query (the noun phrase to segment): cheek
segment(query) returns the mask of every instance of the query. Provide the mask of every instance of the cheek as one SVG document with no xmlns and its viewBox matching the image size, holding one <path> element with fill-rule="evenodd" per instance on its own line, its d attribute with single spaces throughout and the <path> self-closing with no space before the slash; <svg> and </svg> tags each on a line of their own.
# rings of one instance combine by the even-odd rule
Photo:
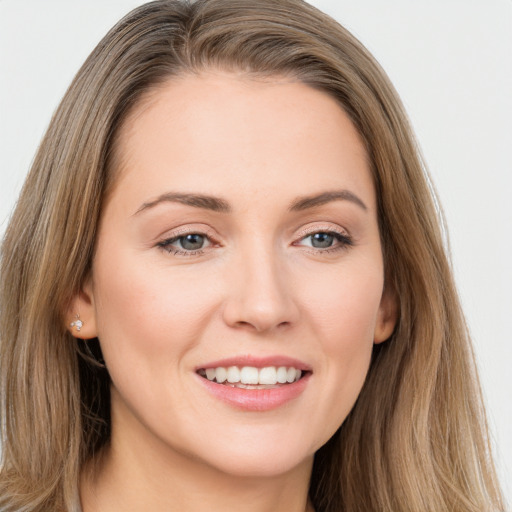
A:
<svg viewBox="0 0 512 512">
<path fill-rule="evenodd" d="M 156 360 L 166 364 L 177 364 L 179 353 L 197 342 L 198 334 L 207 320 L 215 299 L 214 288 L 185 270 L 174 272 L 164 262 L 156 265 L 132 254 L 119 254 L 112 258 L 112 253 L 105 251 L 109 258 L 99 256 L 95 264 L 95 306 L 98 329 L 98 334 L 107 364 L 110 351 L 116 353 L 116 361 L 120 356 L 124 359 L 137 358 L 139 362 L 145 360 Z M 122 347 L 122 353 L 118 349 Z"/>
<path fill-rule="evenodd" d="M 383 279 L 382 266 L 379 259 L 368 261 L 366 266 L 364 260 L 356 265 L 346 265 L 346 267 L 315 276 L 314 286 L 310 286 L 304 289 L 303 294 L 305 298 L 306 309 L 317 332 L 321 333 L 321 337 L 325 351 L 334 354 L 348 350 L 357 351 L 361 344 L 373 343 L 374 332 L 378 316 L 383 287 Z"/>
<path fill-rule="evenodd" d="M 383 285 L 381 267 L 374 261 L 372 266 L 353 267 L 346 271 L 333 272 L 324 280 L 317 275 L 315 293 L 309 293 L 309 301 L 306 309 L 318 341 L 318 352 L 322 354 L 318 375 L 322 377 L 322 399 L 318 405 L 322 408 L 317 418 L 324 418 L 317 425 L 324 433 L 324 442 L 336 431 L 343 422 L 355 403 L 366 378 L 371 358 L 374 339 L 374 331 L 377 320 Z"/>
<path fill-rule="evenodd" d="M 336 368 L 337 378 L 341 380 L 343 384 L 356 389 L 358 394 L 368 370 L 374 339 L 374 333 L 378 315 L 382 291 L 382 280 L 378 272 L 364 272 L 358 275 L 354 272 L 337 287 L 333 286 L 330 296 L 331 300 L 325 304 L 325 318 L 319 318 L 319 328 L 323 328 L 323 351 Z"/>
</svg>

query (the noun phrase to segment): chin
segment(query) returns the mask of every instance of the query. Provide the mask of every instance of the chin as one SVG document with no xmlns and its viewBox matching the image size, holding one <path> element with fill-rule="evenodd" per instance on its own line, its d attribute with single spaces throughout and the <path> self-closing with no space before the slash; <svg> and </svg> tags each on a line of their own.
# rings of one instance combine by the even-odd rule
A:
<svg viewBox="0 0 512 512">
<path fill-rule="evenodd" d="M 218 460 L 213 467 L 223 473 L 234 477 L 245 478 L 275 478 L 289 473 L 302 467 L 306 468 L 310 468 L 313 462 L 314 454 L 310 454 L 301 458 L 288 454 L 274 454 L 276 453 L 263 456 L 255 456 L 244 454 L 233 457 L 227 456 L 220 464 Z"/>
<path fill-rule="evenodd" d="M 324 442 L 312 442 L 305 439 L 301 432 L 294 433 L 286 432 L 286 427 L 279 428 L 277 432 L 260 427 L 258 436 L 257 430 L 249 428 L 241 435 L 237 435 L 226 429 L 221 437 L 217 435 L 211 438 L 206 447 L 196 445 L 196 454 L 209 466 L 216 469 L 222 473 L 238 477 L 257 478 L 276 477 L 290 472 L 300 467 L 308 468 L 310 470 L 315 452 Z"/>
</svg>

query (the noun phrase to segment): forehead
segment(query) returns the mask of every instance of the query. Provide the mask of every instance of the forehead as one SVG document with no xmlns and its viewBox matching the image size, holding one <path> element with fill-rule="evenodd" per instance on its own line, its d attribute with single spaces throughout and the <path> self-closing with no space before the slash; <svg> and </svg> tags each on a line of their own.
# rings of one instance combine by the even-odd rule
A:
<svg viewBox="0 0 512 512">
<path fill-rule="evenodd" d="M 334 98 L 293 79 L 285 77 L 252 78 L 239 74 L 212 71 L 196 75 L 184 75 L 173 78 L 148 93 L 135 107 L 122 125 L 116 145 L 118 183 L 116 189 L 127 183 L 149 196 L 161 194 L 165 188 L 224 195 L 237 188 L 264 194 L 267 186 L 300 195 L 342 186 L 354 188 L 365 195 L 370 206 L 374 201 L 374 191 L 366 152 L 360 136 L 350 120 Z"/>
</svg>

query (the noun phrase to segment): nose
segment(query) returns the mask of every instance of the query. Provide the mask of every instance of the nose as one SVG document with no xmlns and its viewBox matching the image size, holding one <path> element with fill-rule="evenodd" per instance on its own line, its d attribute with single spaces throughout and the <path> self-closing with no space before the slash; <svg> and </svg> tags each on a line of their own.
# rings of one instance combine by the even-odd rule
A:
<svg viewBox="0 0 512 512">
<path fill-rule="evenodd" d="M 247 256 L 247 253 L 239 255 L 237 262 L 230 267 L 228 283 L 229 288 L 223 311 L 224 321 L 231 327 L 242 329 L 248 329 L 260 333 L 292 325 L 299 319 L 299 310 L 293 292 L 293 282 L 288 278 L 277 256 L 270 250 L 259 250 Z"/>
</svg>

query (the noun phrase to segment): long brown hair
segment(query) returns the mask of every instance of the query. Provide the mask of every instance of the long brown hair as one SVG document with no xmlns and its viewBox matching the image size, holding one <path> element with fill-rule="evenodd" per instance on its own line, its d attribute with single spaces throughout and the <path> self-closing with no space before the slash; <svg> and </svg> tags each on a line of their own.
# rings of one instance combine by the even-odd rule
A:
<svg viewBox="0 0 512 512">
<path fill-rule="evenodd" d="M 80 343 L 67 332 L 65 315 L 71 297 L 77 293 L 90 271 L 102 201 L 114 181 L 116 137 L 124 119 L 145 93 L 173 76 L 215 68 L 256 76 L 287 75 L 334 97 L 351 118 L 366 144 L 378 197 L 379 219 L 386 273 L 386 285 L 399 299 L 399 320 L 392 338 L 375 347 L 369 373 L 356 405 L 336 434 L 316 455 L 309 493 L 318 512 L 393 511 L 465 511 L 504 510 L 491 458 L 484 412 L 469 338 L 446 255 L 435 198 L 402 105 L 384 72 L 364 47 L 337 22 L 300 0 L 202 0 L 192 3 L 176 0 L 159 0 L 136 9 L 117 24 L 97 46 L 78 73 L 55 114 L 37 154 L 6 233 L 1 252 L 0 311 L 0 372 L 3 451 L 0 478 L 0 510 L 7 511 L 79 510 L 78 483 L 81 468 L 108 442 L 110 432 L 108 371 L 100 363 L 101 351 L 97 342 Z"/>
</svg>

